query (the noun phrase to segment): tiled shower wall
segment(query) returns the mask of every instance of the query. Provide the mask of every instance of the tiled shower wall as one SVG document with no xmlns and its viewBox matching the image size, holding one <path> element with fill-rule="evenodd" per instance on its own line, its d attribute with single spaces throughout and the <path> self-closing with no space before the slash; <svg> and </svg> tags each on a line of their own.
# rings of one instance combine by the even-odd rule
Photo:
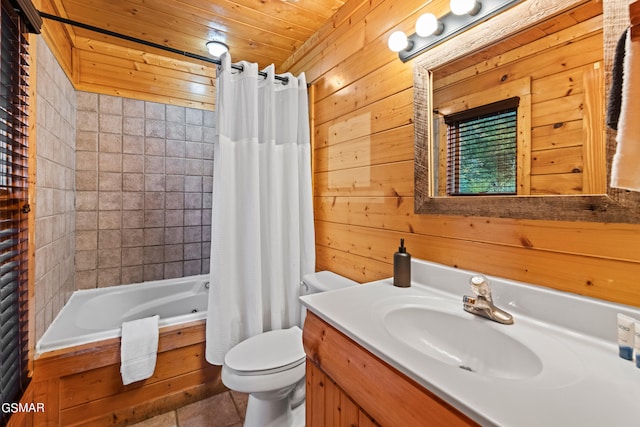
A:
<svg viewBox="0 0 640 427">
<path fill-rule="evenodd" d="M 35 215 L 35 338 L 39 339 L 75 289 L 74 279 L 75 211 L 74 207 L 76 118 L 76 95 L 75 90 L 44 41 L 40 39 L 36 42 L 36 135 L 36 184 Z"/>
<path fill-rule="evenodd" d="M 75 278 L 78 289 L 107 286 L 206 273 L 209 269 L 209 257 L 213 164 L 213 139 L 215 124 L 215 112 L 77 91 L 76 190 L 76 239 Z"/>
</svg>

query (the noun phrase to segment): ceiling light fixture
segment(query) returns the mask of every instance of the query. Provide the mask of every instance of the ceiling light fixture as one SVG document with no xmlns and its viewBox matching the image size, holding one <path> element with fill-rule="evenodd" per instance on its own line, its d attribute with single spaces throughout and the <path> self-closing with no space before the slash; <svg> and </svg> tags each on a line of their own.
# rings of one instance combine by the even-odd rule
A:
<svg viewBox="0 0 640 427">
<path fill-rule="evenodd" d="M 400 60 L 406 62 L 410 60 L 429 49 L 451 38 L 515 5 L 524 0 L 450 0 L 451 11 L 439 18 L 429 12 L 419 17 L 416 23 L 416 33 L 408 36 L 401 31 L 396 31 L 389 36 L 388 45 L 391 50 L 398 53 Z"/>
<path fill-rule="evenodd" d="M 206 43 L 206 46 L 210 54 L 215 57 L 218 58 L 224 53 L 229 51 L 229 46 L 224 43 L 220 41 L 217 41 L 213 40 L 215 41 L 210 41 Z"/>
</svg>

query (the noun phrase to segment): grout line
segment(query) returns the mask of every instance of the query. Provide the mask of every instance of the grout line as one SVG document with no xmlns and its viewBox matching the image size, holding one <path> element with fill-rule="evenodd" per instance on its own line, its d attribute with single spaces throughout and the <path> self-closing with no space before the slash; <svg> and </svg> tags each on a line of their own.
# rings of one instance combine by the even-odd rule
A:
<svg viewBox="0 0 640 427">
<path fill-rule="evenodd" d="M 180 427 L 180 420 L 178 414 L 178 409 L 174 410 L 175 416 L 175 427 Z"/>
</svg>

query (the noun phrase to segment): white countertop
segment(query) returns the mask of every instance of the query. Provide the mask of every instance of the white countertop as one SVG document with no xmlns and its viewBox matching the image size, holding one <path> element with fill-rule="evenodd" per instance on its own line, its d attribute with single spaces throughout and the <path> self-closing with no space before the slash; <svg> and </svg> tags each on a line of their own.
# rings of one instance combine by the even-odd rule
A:
<svg viewBox="0 0 640 427">
<path fill-rule="evenodd" d="M 418 260 L 412 260 L 413 279 L 411 288 L 396 288 L 389 279 L 349 288 L 302 297 L 301 301 L 307 308 L 360 345 L 446 401 L 483 426 L 621 426 L 640 425 L 640 370 L 630 361 L 618 357 L 616 316 L 618 312 L 640 319 L 640 309 L 601 301 L 489 276 L 495 305 L 514 315 L 514 325 L 504 325 L 464 312 L 462 306 L 462 295 L 471 293 L 467 282 L 473 273 Z M 481 328 L 490 328 L 520 342 L 538 356 L 543 365 L 540 373 L 527 378 L 504 378 L 470 372 L 427 355 L 402 341 L 385 327 L 384 316 L 389 310 L 404 305 L 432 305 L 435 309 L 450 310 L 474 322 L 482 322 Z M 434 324 L 424 328 L 438 328 L 447 326 Z"/>
</svg>

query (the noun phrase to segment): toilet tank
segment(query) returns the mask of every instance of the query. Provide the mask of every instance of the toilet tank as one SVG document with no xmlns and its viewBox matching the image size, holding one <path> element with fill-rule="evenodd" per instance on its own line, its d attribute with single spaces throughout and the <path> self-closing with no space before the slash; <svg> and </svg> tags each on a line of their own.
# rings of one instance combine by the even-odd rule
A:
<svg viewBox="0 0 640 427">
<path fill-rule="evenodd" d="M 301 296 L 343 288 L 358 285 L 358 283 L 354 281 L 330 271 L 320 271 L 320 272 L 305 274 L 301 283 L 301 289 L 300 294 Z M 306 308 L 301 305 L 301 321 L 299 326 L 302 328 L 306 317 Z"/>
<path fill-rule="evenodd" d="M 314 273 L 310 273 L 304 276 L 301 285 L 301 296 L 348 287 L 357 285 L 358 283 L 354 281 L 330 271 L 322 271 Z"/>
</svg>

